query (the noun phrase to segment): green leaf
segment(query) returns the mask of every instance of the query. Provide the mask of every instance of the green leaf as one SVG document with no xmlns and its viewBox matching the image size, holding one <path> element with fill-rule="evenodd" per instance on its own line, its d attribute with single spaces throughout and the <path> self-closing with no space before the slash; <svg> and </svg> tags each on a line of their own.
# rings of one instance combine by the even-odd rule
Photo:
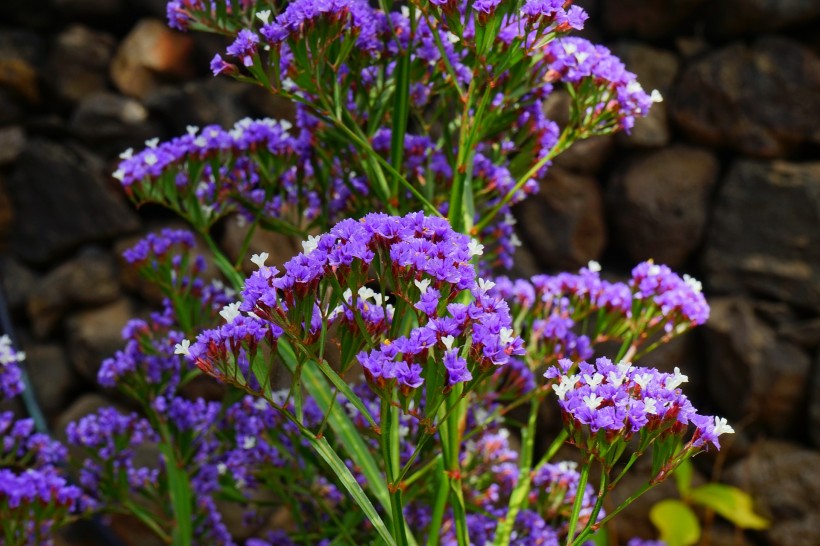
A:
<svg viewBox="0 0 820 546">
<path fill-rule="evenodd" d="M 376 510 L 348 468 L 328 443 L 325 437 L 319 438 L 306 434 L 305 436 L 319 455 L 327 462 L 331 469 L 365 514 L 377 532 L 388 546 L 398 546 Z"/>
<path fill-rule="evenodd" d="M 184 469 L 180 468 L 172 446 L 164 440 L 158 445 L 166 459 L 166 470 L 168 478 L 168 487 L 176 525 L 173 530 L 173 546 L 191 546 L 193 538 L 192 507 L 193 493 L 187 474 Z"/>
<path fill-rule="evenodd" d="M 689 497 L 691 501 L 711 509 L 740 528 L 759 530 L 768 528 L 771 524 L 768 520 L 754 512 L 753 501 L 749 494 L 735 487 L 718 483 L 709 483 L 691 490 Z"/>
<path fill-rule="evenodd" d="M 655 504 L 650 511 L 650 519 L 660 533 L 660 539 L 666 542 L 667 546 L 691 546 L 699 541 L 701 534 L 701 528 L 696 515 L 689 506 L 680 500 L 668 499 Z"/>
<path fill-rule="evenodd" d="M 601 529 L 590 537 L 595 546 L 608 546 L 609 544 L 608 536 L 605 530 Z"/>
</svg>

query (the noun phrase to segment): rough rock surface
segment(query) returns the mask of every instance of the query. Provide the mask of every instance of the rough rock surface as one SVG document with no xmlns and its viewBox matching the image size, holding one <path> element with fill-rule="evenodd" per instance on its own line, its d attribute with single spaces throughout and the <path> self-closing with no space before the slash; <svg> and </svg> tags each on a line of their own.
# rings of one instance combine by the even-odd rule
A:
<svg viewBox="0 0 820 546">
<path fill-rule="evenodd" d="M 766 543 L 772 546 L 815 546 L 820 543 L 820 527 L 816 524 L 820 519 L 820 474 L 816 471 L 820 466 L 820 453 L 802 448 L 796 445 L 774 440 L 764 440 L 753 449 L 750 456 L 729 468 L 724 476 L 728 482 L 749 492 L 753 496 L 755 509 L 770 519 L 773 525 L 764 532 Z"/>
<path fill-rule="evenodd" d="M 722 38 L 731 36 L 754 35 L 758 33 L 775 31 L 794 26 L 806 26 L 817 23 L 816 19 L 820 18 L 820 3 L 815 0 L 724 0 L 713 4 L 710 8 L 709 17 L 705 18 L 707 33 Z"/>
<path fill-rule="evenodd" d="M 8 190 L 15 208 L 15 213 L 27 221 L 16 222 L 11 241 L 13 251 L 25 261 L 43 263 L 66 254 L 82 243 L 108 240 L 136 230 L 139 226 L 136 215 L 120 196 L 110 190 L 102 175 L 102 167 L 87 154 L 75 148 L 40 139 L 31 139 L 17 162 L 16 171 L 8 180 Z"/>
<path fill-rule="evenodd" d="M 126 323 L 134 316 L 131 304 L 126 299 L 120 299 L 106 306 L 97 309 L 78 312 L 67 319 L 67 333 L 70 359 L 73 366 L 85 380 L 96 383 L 97 373 L 103 360 L 111 356 L 118 350 L 122 348 L 123 343 L 121 332 Z"/>
<path fill-rule="evenodd" d="M 733 165 L 720 190 L 708 233 L 703 263 L 708 287 L 713 290 L 730 291 L 741 288 L 815 311 L 820 310 L 820 198 L 820 162 L 798 164 L 782 162 L 739 161 Z"/>
<path fill-rule="evenodd" d="M 608 213 L 616 228 L 619 243 L 635 262 L 652 258 L 673 268 L 682 265 L 701 242 L 706 225 L 709 199 L 718 176 L 719 164 L 715 155 L 706 150 L 681 146 L 676 146 L 638 157 L 628 164 L 624 171 L 615 175 L 607 190 Z"/>
<path fill-rule="evenodd" d="M 599 257 L 606 243 L 606 230 L 602 192 L 594 178 L 569 173 L 554 166 L 540 184 L 540 192 L 517 206 L 518 230 L 522 238 L 529 246 L 542 267 L 572 269 L 577 268 Z"/>
<path fill-rule="evenodd" d="M 87 95 L 79 104 L 75 110 L 70 121 L 71 130 L 87 144 L 109 157 L 113 157 L 129 147 L 139 149 L 144 146 L 144 141 L 161 132 L 160 126 L 150 121 L 148 110 L 137 100 L 103 91 Z"/>
<path fill-rule="evenodd" d="M 73 25 L 58 35 L 48 63 L 48 77 L 57 95 L 66 100 L 73 102 L 79 101 L 88 94 L 105 89 L 108 79 L 107 73 L 109 63 L 113 55 L 116 39 L 110 34 L 93 30 L 81 25 Z"/>
<path fill-rule="evenodd" d="M 47 336 L 59 322 L 65 312 L 73 306 L 93 306 L 108 303 L 116 299 L 120 293 L 115 263 L 110 255 L 98 248 L 90 247 L 83 251 L 75 258 L 63 264 L 39 280 L 27 304 L 27 310 L 35 335 L 42 337 Z"/>
<path fill-rule="evenodd" d="M 13 163 L 19 156 L 25 146 L 26 138 L 25 132 L 22 127 L 16 126 L 0 127 L 0 167 Z"/>
<path fill-rule="evenodd" d="M 26 367 L 30 374 L 33 389 L 38 401 L 46 416 L 53 416 L 63 409 L 71 394 L 78 387 L 78 382 L 62 346 L 58 344 L 48 343 L 49 344 L 23 345 L 26 355 Z"/>
<path fill-rule="evenodd" d="M 725 416 L 736 422 L 744 421 L 775 436 L 802 436 L 805 425 L 805 408 L 811 361 L 807 354 L 794 345 L 782 340 L 756 316 L 750 301 L 738 298 L 711 298 L 711 316 L 706 326 L 708 385 L 713 399 Z"/>
<path fill-rule="evenodd" d="M 602 12 L 598 19 L 612 32 L 619 35 L 628 35 L 651 40 L 665 38 L 693 19 L 699 12 L 699 8 L 704 4 L 706 0 L 605 0 L 601 2 Z"/>
<path fill-rule="evenodd" d="M 142 19 L 131 31 L 119 46 L 111 66 L 110 75 L 118 89 L 124 94 L 142 99 L 164 81 L 170 79 L 177 79 L 190 73 L 190 65 L 188 59 L 193 47 L 192 37 L 170 30 L 164 22 L 156 19 Z"/>
<path fill-rule="evenodd" d="M 677 123 L 690 138 L 706 144 L 733 149 L 750 156 L 770 158 L 783 156 L 808 143 L 820 144 L 820 131 L 816 122 L 820 115 L 820 58 L 812 51 L 796 42 L 781 37 L 763 37 L 750 46 L 735 43 L 704 57 L 684 70 L 672 104 L 672 114 Z"/>
</svg>

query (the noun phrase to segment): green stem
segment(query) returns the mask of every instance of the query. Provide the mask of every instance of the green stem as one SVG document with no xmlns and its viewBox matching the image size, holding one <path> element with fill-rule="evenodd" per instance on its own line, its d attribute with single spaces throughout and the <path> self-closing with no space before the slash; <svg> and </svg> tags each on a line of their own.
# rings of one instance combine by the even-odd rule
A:
<svg viewBox="0 0 820 546">
<path fill-rule="evenodd" d="M 589 476 L 593 460 L 591 454 L 582 467 L 576 492 L 568 527 L 568 532 L 566 544 L 568 546 L 572 545 L 579 519 L 581 510 L 583 505 L 584 495 Z"/>
<path fill-rule="evenodd" d="M 639 497 L 657 484 L 647 482 L 644 486 L 624 501 L 617 507 L 600 521 L 597 525 L 586 530 L 579 534 L 577 538 L 572 542 L 572 546 L 579 546 L 596 530 L 602 527 L 627 507 Z"/>
<path fill-rule="evenodd" d="M 213 256 L 216 265 L 227 279 L 235 291 L 240 292 L 244 285 L 244 279 L 218 246 L 207 230 L 200 230 L 200 234 L 205 241 Z"/>
<path fill-rule="evenodd" d="M 530 405 L 530 412 L 527 427 L 522 430 L 522 444 L 519 465 L 519 472 L 518 481 L 510 499 L 507 515 L 501 522 L 497 530 L 494 542 L 494 546 L 505 546 L 509 544 L 515 521 L 519 512 L 525 505 L 529 494 L 532 475 L 532 462 L 537 418 L 539 403 L 538 399 L 532 399 Z"/>
</svg>

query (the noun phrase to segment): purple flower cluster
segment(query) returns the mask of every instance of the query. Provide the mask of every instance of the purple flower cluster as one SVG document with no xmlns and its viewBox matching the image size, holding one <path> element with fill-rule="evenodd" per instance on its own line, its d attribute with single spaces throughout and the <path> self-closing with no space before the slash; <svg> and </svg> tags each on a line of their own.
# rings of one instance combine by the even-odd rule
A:
<svg viewBox="0 0 820 546">
<path fill-rule="evenodd" d="M 166 256 L 169 251 L 176 249 L 193 249 L 195 245 L 195 237 L 193 233 L 187 230 L 179 230 L 167 228 L 158 233 L 151 233 L 141 240 L 134 246 L 124 251 L 123 256 L 127 263 L 134 264 L 150 260 L 154 262 L 161 259 Z"/>
<path fill-rule="evenodd" d="M 146 467 L 136 466 L 134 461 L 135 449 L 147 442 L 156 442 L 158 437 L 147 421 L 136 414 L 125 415 L 110 407 L 104 407 L 94 414 L 87 415 L 76 422 L 69 423 L 66 429 L 67 442 L 71 445 L 84 448 L 90 456 L 83 464 L 80 474 L 80 484 L 88 490 L 95 491 L 99 489 L 103 480 L 113 480 L 110 485 L 115 486 L 123 481 L 136 490 L 155 487 L 160 470 Z"/>
<path fill-rule="evenodd" d="M 590 128 L 604 131 L 610 129 L 610 121 L 614 122 L 618 128 L 628 130 L 634 125 L 635 118 L 645 116 L 654 101 L 661 99 L 657 93 L 648 95 L 636 80 L 636 75 L 626 70 L 624 64 L 605 47 L 593 44 L 585 39 L 573 37 L 565 37 L 554 40 L 547 45 L 547 57 L 554 80 L 560 80 L 577 87 L 585 81 L 591 81 L 599 88 L 603 90 L 603 94 L 592 108 L 594 112 L 580 112 L 586 116 L 593 114 L 598 121 Z"/>
<path fill-rule="evenodd" d="M 664 329 L 668 332 L 675 328 L 678 322 L 688 323 L 692 325 L 699 325 L 705 323 L 709 317 L 709 307 L 701 291 L 702 287 L 700 282 L 685 274 L 682 278 L 673 272 L 666 265 L 658 265 L 648 261 L 640 264 L 633 269 L 630 285 L 637 299 L 650 300 L 662 311 Z"/>
<path fill-rule="evenodd" d="M 543 31 L 564 32 L 571 29 L 582 30 L 589 15 L 581 7 L 572 5 L 568 6 L 571 2 L 564 0 L 526 0 L 520 11 L 527 18 L 527 22 Z"/>
<path fill-rule="evenodd" d="M 36 433 L 33 419 L 23 419 L 15 420 L 12 412 L 2 412 L 0 416 L 0 437 L 2 441 L 0 445 L 0 467 L 6 464 L 14 465 L 16 461 L 25 459 L 30 461 L 34 467 L 39 468 L 51 465 L 59 465 L 65 462 L 67 453 L 65 447 L 58 442 L 53 440 L 46 434 Z"/>
<path fill-rule="evenodd" d="M 683 435 L 690 424 L 696 427 L 692 441 L 695 448 L 710 443 L 719 450 L 718 436 L 725 432 L 733 432 L 723 419 L 700 416 L 678 387 L 689 379 L 676 368 L 674 373 L 663 373 L 653 368 L 638 367 L 626 362 L 614 364 L 608 358 L 598 358 L 593 366 L 581 361 L 577 375 L 566 375 L 574 363 L 568 360 L 561 360 L 558 367 L 549 368 L 545 376 L 558 381 L 553 386 L 565 421 L 577 446 L 586 446 L 585 436 L 595 436 L 601 430 L 609 443 L 615 438 L 627 440 L 636 434 L 655 436 Z"/>
<path fill-rule="evenodd" d="M 345 219 L 323 235 L 311 238 L 303 244 L 305 251 L 285 264 L 283 274 L 264 265 L 246 281 L 242 301 L 229 309 L 226 315 L 227 323 L 218 329 L 204 332 L 190 350 L 192 360 L 202 369 L 212 373 L 229 361 L 240 365 L 264 338 L 272 345 L 293 319 L 293 312 L 308 302 L 321 301 L 319 285 L 324 278 L 334 278 L 342 286 L 355 277 L 360 284 L 350 286 L 342 310 L 324 310 L 312 303 L 313 311 L 301 326 L 305 333 L 315 336 L 323 323 L 342 316 L 352 323 L 348 314 L 364 311 L 362 316 L 370 325 L 368 335 L 384 331 L 391 314 L 382 296 L 362 289 L 367 281 L 367 273 L 377 255 L 393 278 L 397 295 L 417 310 L 420 324 L 407 335 L 385 342 L 376 349 L 358 355 L 370 381 L 381 387 L 393 379 L 404 389 L 415 389 L 423 385 L 422 371 L 432 351 L 438 351 L 448 374 L 448 386 L 471 379 L 474 373 L 506 364 L 512 355 L 522 353 L 521 340 L 512 334 L 511 321 L 506 303 L 487 294 L 483 281 L 478 282 L 471 261 L 478 247 L 465 236 L 454 232 L 446 220 L 415 213 L 400 218 L 373 212 L 359 221 Z M 458 294 L 470 290 L 476 300 L 469 304 L 455 303 Z M 467 336 L 470 340 L 469 350 L 462 354 Z M 372 310 L 369 298 L 374 306 L 383 306 L 382 312 Z M 468 359 L 477 367 L 468 370 Z"/>
<path fill-rule="evenodd" d="M 16 351 L 12 346 L 10 338 L 5 335 L 0 336 L 0 401 L 8 398 L 12 398 L 23 392 L 24 388 L 21 371 L 17 364 L 25 359 L 25 353 Z"/>
<path fill-rule="evenodd" d="M 554 521 L 556 524 L 570 513 L 577 496 L 580 476 L 575 462 L 564 461 L 562 462 L 545 464 L 533 472 L 532 479 L 532 487 L 529 497 L 530 504 L 538 507 L 548 520 Z M 596 499 L 595 489 L 588 483 L 583 492 L 579 523 L 582 527 L 590 519 Z M 567 522 L 561 522 L 559 530 L 565 533 L 568 529 Z M 602 519 L 605 515 L 601 510 L 597 516 L 597 520 Z"/>
</svg>

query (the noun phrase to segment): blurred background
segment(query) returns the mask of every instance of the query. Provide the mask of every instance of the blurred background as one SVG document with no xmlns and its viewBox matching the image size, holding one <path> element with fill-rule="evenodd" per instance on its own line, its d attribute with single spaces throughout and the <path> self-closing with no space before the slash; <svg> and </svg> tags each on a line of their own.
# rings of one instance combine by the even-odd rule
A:
<svg viewBox="0 0 820 546">
<path fill-rule="evenodd" d="M 713 310 L 710 322 L 645 360 L 666 370 L 679 365 L 690 378 L 689 390 L 698 408 L 728 416 L 737 433 L 720 454 L 696 459 L 698 483 L 715 479 L 742 487 L 754 496 L 756 509 L 774 522 L 768 531 L 740 533 L 717 521 L 712 528 L 711 544 L 814 546 L 820 545 L 820 289 L 820 3 L 816 0 L 604 0 L 579 2 L 592 14 L 584 35 L 613 49 L 647 89 L 658 88 L 666 99 L 627 134 L 582 141 L 558 159 L 536 195 L 516 209 L 521 247 L 514 276 L 578 268 L 595 258 L 608 274 L 625 276 L 636 262 L 650 258 L 701 279 Z M 246 116 L 288 117 L 290 108 L 261 90 L 209 75 L 208 60 L 225 45 L 219 37 L 170 31 L 164 23 L 164 0 L 0 0 L 0 276 L 21 348 L 25 350 L 37 398 L 58 439 L 67 423 L 114 401 L 95 384 L 99 363 L 121 346 L 120 331 L 127 319 L 152 309 L 159 297 L 122 265 L 119 254 L 145 231 L 177 223 L 162 211 L 148 207 L 136 212 L 110 175 L 122 150 L 183 133 L 187 125 L 230 124 Z M 653 537 L 646 509 L 663 496 L 676 496 L 674 484 L 668 482 L 617 519 L 619 535 Z M 268 235 L 255 238 L 251 251 L 268 251 L 279 263 L 297 249 L 293 241 Z M 221 244 L 233 255 L 241 242 L 241 227 L 230 221 L 219 227 Z M 153 544 L 123 521 L 114 522 L 128 545 Z M 567 110 L 564 99 L 557 93 L 549 109 L 557 122 Z"/>
</svg>

